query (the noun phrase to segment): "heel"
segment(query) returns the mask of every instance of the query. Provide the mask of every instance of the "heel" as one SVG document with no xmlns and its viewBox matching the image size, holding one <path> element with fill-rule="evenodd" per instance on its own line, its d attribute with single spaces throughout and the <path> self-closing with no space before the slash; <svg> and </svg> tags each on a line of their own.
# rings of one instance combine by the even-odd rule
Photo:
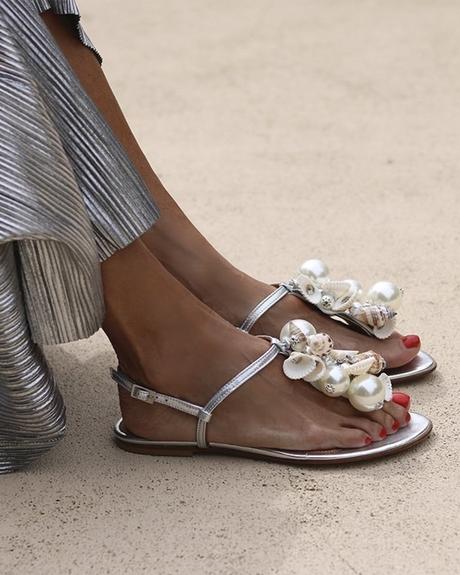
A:
<svg viewBox="0 0 460 575">
<path fill-rule="evenodd" d="M 144 455 L 161 456 L 165 456 L 188 457 L 193 456 L 196 450 L 194 447 L 176 446 L 146 445 L 130 443 L 116 437 L 115 440 L 117 446 L 125 451 Z"/>
</svg>

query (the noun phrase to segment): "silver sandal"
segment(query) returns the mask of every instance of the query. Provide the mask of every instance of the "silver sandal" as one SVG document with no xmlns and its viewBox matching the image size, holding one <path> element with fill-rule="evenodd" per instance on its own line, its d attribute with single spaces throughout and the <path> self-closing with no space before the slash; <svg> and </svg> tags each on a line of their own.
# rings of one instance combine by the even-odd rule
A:
<svg viewBox="0 0 460 575">
<path fill-rule="evenodd" d="M 137 384 L 119 369 L 112 371 L 112 376 L 116 383 L 135 399 L 151 404 L 157 403 L 185 413 L 197 418 L 196 441 L 155 441 L 136 436 L 125 429 L 122 418 L 117 422 L 114 432 L 117 445 L 127 451 L 144 454 L 159 455 L 190 456 L 196 454 L 221 454 L 263 459 L 283 463 L 306 464 L 323 464 L 346 463 L 372 459 L 400 452 L 418 444 L 428 436 L 432 428 L 431 421 L 422 415 L 412 412 L 409 424 L 380 442 L 354 449 L 335 449 L 320 451 L 296 451 L 242 446 L 222 443 L 208 442 L 206 436 L 207 426 L 214 416 L 213 412 L 226 398 L 273 361 L 281 354 L 286 357 L 283 364 L 283 370 L 287 377 L 307 382 L 331 397 L 345 396 L 358 409 L 365 411 L 380 409 L 391 394 L 391 383 L 385 374 L 376 375 L 384 359 L 372 352 L 361 354 L 333 349 L 332 340 L 325 334 L 316 334 L 312 325 L 302 320 L 295 320 L 285 325 L 280 339 L 264 337 L 272 343 L 267 351 L 220 388 L 203 407 L 184 400 L 157 392 Z"/>
<path fill-rule="evenodd" d="M 249 333 L 256 322 L 286 295 L 294 295 L 312 305 L 335 320 L 340 321 L 349 327 L 367 335 L 382 339 L 388 338 L 395 329 L 396 317 L 403 291 L 391 282 L 377 282 L 364 295 L 360 284 L 355 280 L 350 279 L 338 281 L 329 279 L 329 269 L 321 260 L 307 260 L 301 267 L 298 275 L 286 282 L 275 285 L 276 289 L 253 308 L 239 328 Z M 402 383 L 422 377 L 436 369 L 437 364 L 433 357 L 426 352 L 420 350 L 416 357 L 407 364 L 397 368 L 387 369 L 386 372 L 393 382 Z"/>
</svg>

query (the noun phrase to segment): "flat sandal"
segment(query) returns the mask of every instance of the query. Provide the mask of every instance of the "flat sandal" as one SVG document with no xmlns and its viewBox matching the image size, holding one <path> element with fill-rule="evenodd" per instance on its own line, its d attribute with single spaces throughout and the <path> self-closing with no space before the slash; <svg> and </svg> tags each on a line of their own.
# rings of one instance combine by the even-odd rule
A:
<svg viewBox="0 0 460 575">
<path fill-rule="evenodd" d="M 117 445 L 127 451 L 158 456 L 189 456 L 199 454 L 220 454 L 269 460 L 275 462 L 308 465 L 350 463 L 378 458 L 403 451 L 418 444 L 429 436 L 432 428 L 431 420 L 413 411 L 408 425 L 381 441 L 360 448 L 305 451 L 242 446 L 233 444 L 210 442 L 207 438 L 207 427 L 215 416 L 214 411 L 224 400 L 277 358 L 280 354 L 284 357 L 283 372 L 288 378 L 310 384 L 323 393 L 331 397 L 344 396 L 358 411 L 367 412 L 382 409 L 386 401 L 390 401 L 392 394 L 391 379 L 381 371 L 384 359 L 373 351 L 361 353 L 345 350 L 335 350 L 331 338 L 326 334 L 318 334 L 310 323 L 304 320 L 294 320 L 287 323 L 281 331 L 280 338 L 261 336 L 270 342 L 270 348 L 225 384 L 202 406 L 187 401 L 183 399 L 159 393 L 136 383 L 119 368 L 112 371 L 112 377 L 119 387 L 127 391 L 132 398 L 150 404 L 159 404 L 185 413 L 197 419 L 196 436 L 193 441 L 156 441 L 137 436 L 129 432 L 121 419 L 115 424 L 114 434 Z"/>
</svg>

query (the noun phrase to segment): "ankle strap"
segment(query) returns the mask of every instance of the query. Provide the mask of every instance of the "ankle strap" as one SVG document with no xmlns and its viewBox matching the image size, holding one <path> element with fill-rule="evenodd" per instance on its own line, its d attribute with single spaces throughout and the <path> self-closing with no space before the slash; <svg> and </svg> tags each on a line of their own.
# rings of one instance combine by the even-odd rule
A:
<svg viewBox="0 0 460 575">
<path fill-rule="evenodd" d="M 266 352 L 239 373 L 219 389 L 204 406 L 197 405 L 187 401 L 171 396 L 159 393 L 139 385 L 132 380 L 118 368 L 117 370 L 111 370 L 112 377 L 117 384 L 130 393 L 131 397 L 150 404 L 158 403 L 194 416 L 198 419 L 196 433 L 196 441 L 199 448 L 207 448 L 206 431 L 208 422 L 211 421 L 212 413 L 227 397 L 274 360 L 281 351 L 279 343 L 274 339 L 272 344 Z"/>
</svg>

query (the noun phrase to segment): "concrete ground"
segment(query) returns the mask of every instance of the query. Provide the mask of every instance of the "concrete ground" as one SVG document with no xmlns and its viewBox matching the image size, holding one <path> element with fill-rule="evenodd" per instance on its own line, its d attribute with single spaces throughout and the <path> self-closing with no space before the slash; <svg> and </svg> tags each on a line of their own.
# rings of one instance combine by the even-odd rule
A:
<svg viewBox="0 0 460 575">
<path fill-rule="evenodd" d="M 427 379 L 401 388 L 413 395 L 413 408 L 431 417 L 436 430 L 429 441 L 406 454 L 386 460 L 340 468 L 300 468 L 228 458 L 159 459 L 126 454 L 112 445 L 111 428 L 118 415 L 117 401 L 107 368 L 116 361 L 104 334 L 48 351 L 68 406 L 68 436 L 59 446 L 26 472 L 1 478 L 0 570 L 4 575 L 51 574 L 311 574 L 451 574 L 459 572 L 458 327 L 459 296 L 460 90 L 460 3 L 448 1 L 245 0 L 154 0 L 80 0 L 87 29 L 105 57 L 105 67 L 127 115 L 159 175 L 200 229 L 236 264 L 269 281 L 288 277 L 304 259 L 317 256 L 327 260 L 337 277 L 353 276 L 368 284 L 379 278 L 393 279 L 407 290 L 401 317 L 401 331 L 421 333 L 424 345 L 439 360 L 439 370 Z"/>
</svg>

